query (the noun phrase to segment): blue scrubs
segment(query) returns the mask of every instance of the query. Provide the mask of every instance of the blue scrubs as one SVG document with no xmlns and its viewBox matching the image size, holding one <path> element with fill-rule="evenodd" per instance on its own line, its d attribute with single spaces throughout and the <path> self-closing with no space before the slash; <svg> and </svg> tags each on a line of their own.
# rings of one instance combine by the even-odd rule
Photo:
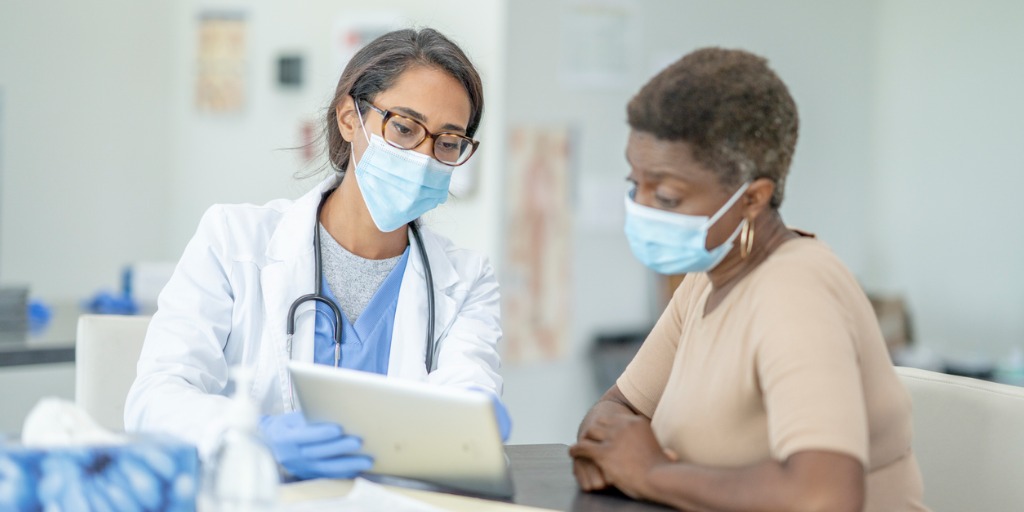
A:
<svg viewBox="0 0 1024 512">
<path fill-rule="evenodd" d="M 394 323 L 400 289 L 409 255 L 408 246 L 399 261 L 382 283 L 354 325 L 349 320 L 346 314 L 342 311 L 342 342 L 340 367 L 385 375 L 387 373 Z M 332 311 L 327 305 L 317 302 L 314 344 L 314 363 L 333 366 L 335 364 L 334 315 Z M 338 303 L 324 277 L 321 286 L 324 295 L 336 304 Z"/>
</svg>

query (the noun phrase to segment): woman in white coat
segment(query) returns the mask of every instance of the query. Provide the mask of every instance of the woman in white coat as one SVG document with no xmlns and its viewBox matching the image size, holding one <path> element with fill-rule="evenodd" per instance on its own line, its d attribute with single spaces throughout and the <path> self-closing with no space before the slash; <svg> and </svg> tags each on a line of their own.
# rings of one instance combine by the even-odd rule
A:
<svg viewBox="0 0 1024 512">
<path fill-rule="evenodd" d="M 494 397 L 503 436 L 507 438 L 508 418 L 497 397 L 502 392 L 497 345 L 501 337 L 498 284 L 486 257 L 454 246 L 449 240 L 418 225 L 418 217 L 447 199 L 450 175 L 473 154 L 483 106 L 482 85 L 474 66 L 456 45 L 433 29 L 395 31 L 380 37 L 356 54 L 344 70 L 326 115 L 327 151 L 334 173 L 299 200 L 278 200 L 262 205 L 216 205 L 207 211 L 161 296 L 141 353 L 137 378 L 127 398 L 124 421 L 128 430 L 167 431 L 197 444 L 203 452 L 223 429 L 230 367 L 243 366 L 256 370 L 252 395 L 262 411 L 261 431 L 284 470 L 297 478 L 348 477 L 371 468 L 372 460 L 359 454 L 360 439 L 334 424 L 307 424 L 296 408 L 286 362 L 291 360 L 331 364 L 401 378 L 485 391 Z M 296 301 L 315 292 L 320 299 Z M 428 316 L 432 294 L 433 319 Z"/>
</svg>

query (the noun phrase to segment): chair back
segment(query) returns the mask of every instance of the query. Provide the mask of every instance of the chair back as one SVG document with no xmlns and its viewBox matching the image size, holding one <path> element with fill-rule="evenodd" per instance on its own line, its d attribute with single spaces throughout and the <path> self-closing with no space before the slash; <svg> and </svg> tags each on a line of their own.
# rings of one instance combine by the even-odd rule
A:
<svg viewBox="0 0 1024 512">
<path fill-rule="evenodd" d="M 925 503 L 936 512 L 986 511 L 991 512 L 1024 510 L 1024 388 L 910 368 L 898 367 L 896 371 L 911 394 L 914 430 L 913 448 L 921 469 L 925 491 Z"/>
<path fill-rule="evenodd" d="M 127 394 L 136 376 L 136 367 L 150 320 L 150 316 L 93 315 L 82 315 L 78 322 L 76 341 L 76 353 L 75 402 L 102 426 L 119 432 L 124 430 L 123 416 Z"/>
</svg>

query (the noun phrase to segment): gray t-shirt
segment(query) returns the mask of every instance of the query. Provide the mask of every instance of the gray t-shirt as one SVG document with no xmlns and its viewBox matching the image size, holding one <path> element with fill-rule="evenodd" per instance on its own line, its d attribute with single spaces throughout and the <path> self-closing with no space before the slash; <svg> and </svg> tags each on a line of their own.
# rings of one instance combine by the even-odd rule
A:
<svg viewBox="0 0 1024 512">
<path fill-rule="evenodd" d="M 321 223 L 319 226 L 321 242 L 321 256 L 323 267 L 323 274 L 333 295 L 337 299 L 337 304 L 353 325 L 365 309 L 383 282 L 399 262 L 402 256 L 379 260 L 367 259 L 353 254 L 341 246 L 326 230 Z"/>
</svg>

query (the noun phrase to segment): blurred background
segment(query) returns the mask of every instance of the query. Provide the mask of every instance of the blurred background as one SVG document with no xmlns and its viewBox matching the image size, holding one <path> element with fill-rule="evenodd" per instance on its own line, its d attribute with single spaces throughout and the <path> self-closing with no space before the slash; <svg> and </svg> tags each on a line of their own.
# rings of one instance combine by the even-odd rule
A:
<svg viewBox="0 0 1024 512">
<path fill-rule="evenodd" d="M 626 102 L 654 73 L 691 50 L 708 45 L 741 48 L 763 55 L 789 86 L 801 113 L 801 134 L 781 213 L 789 224 L 815 233 L 835 250 L 873 297 L 893 353 L 909 363 L 1012 380 L 1024 372 L 1024 204 L 1017 195 L 1024 187 L 1024 4 L 1013 0 L 719 1 L 662 0 L 294 1 L 109 0 L 32 2 L 0 0 L 0 287 L 0 301 L 33 301 L 51 312 L 51 324 L 28 336 L 27 344 L 73 343 L 75 312 L 133 292 L 143 314 L 209 205 L 299 196 L 324 176 L 322 153 L 301 149 L 321 131 L 324 112 L 346 60 L 366 41 L 387 30 L 409 26 L 437 28 L 459 43 L 475 62 L 484 80 L 486 105 L 477 156 L 460 172 L 452 200 L 428 216 L 427 223 L 459 244 L 487 253 L 498 269 L 504 299 L 506 400 L 515 419 L 511 443 L 570 442 L 584 413 L 615 376 L 659 314 L 673 281 L 658 278 L 633 259 L 622 234 Z M 74 366 L 68 361 L 16 363 L 22 337 L 0 352 L 0 386 L 9 391 L 0 401 L 1 430 L 17 431 L 25 411 L 42 394 L 73 396 Z"/>
</svg>

